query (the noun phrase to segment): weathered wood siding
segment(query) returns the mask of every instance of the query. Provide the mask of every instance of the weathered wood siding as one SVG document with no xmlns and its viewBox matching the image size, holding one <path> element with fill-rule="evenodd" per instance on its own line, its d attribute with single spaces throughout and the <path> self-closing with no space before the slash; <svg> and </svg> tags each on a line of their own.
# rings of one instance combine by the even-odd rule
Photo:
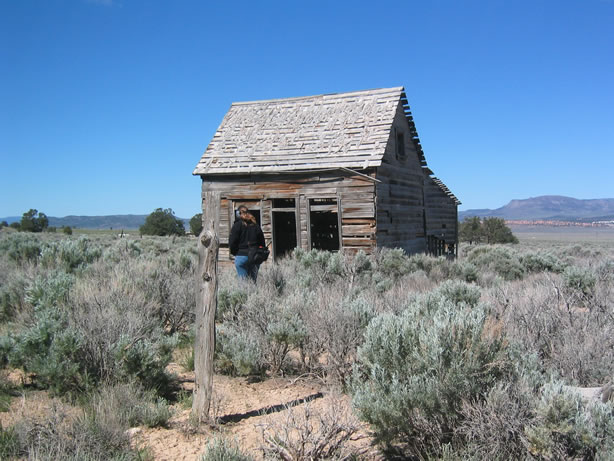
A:
<svg viewBox="0 0 614 461">
<path fill-rule="evenodd" d="M 402 100 L 398 106 L 388 142 L 381 166 L 377 168 L 377 179 L 382 182 L 377 183 L 376 199 L 377 215 L 377 247 L 395 247 L 402 248 L 410 254 L 426 251 L 426 245 L 424 215 L 424 197 L 423 193 L 424 177 L 420 157 L 412 140 L 418 135 L 410 131 L 410 127 L 405 114 L 405 106 Z M 404 143 L 404 156 L 397 158 L 397 134 L 402 134 Z"/>
<path fill-rule="evenodd" d="M 341 215 L 339 231 L 343 248 L 354 250 L 362 249 L 370 253 L 375 245 L 376 220 L 375 215 L 375 182 L 369 178 L 343 170 L 333 170 L 300 174 L 273 174 L 207 176 L 203 177 L 202 188 L 203 198 L 206 191 L 216 191 L 220 193 L 220 240 L 219 259 L 221 264 L 231 263 L 232 259 L 229 253 L 228 242 L 230 230 L 234 222 L 233 203 L 252 202 L 247 206 L 251 209 L 256 208 L 260 210 L 262 228 L 267 244 L 272 240 L 272 200 L 278 198 L 294 198 L 297 210 L 297 227 L 301 230 L 297 237 L 297 244 L 304 249 L 310 249 L 309 199 L 322 198 L 335 199 Z M 373 178 L 375 172 L 374 168 L 360 172 Z"/>
<path fill-rule="evenodd" d="M 457 240 L 457 230 L 458 225 L 457 216 L 457 206 L 454 200 L 447 195 L 430 177 L 425 177 L 426 222 L 427 230 L 427 236 L 433 236 L 444 241 L 449 244 L 456 244 Z"/>
</svg>

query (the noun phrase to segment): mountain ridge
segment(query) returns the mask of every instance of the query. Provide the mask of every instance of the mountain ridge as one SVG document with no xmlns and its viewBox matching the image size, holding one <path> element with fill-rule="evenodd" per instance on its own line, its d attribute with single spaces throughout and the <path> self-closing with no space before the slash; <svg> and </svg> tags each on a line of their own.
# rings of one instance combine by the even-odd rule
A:
<svg viewBox="0 0 614 461">
<path fill-rule="evenodd" d="M 545 195 L 526 199 L 513 199 L 508 204 L 496 209 L 473 209 L 459 212 L 459 220 L 474 216 L 483 217 L 497 217 L 509 220 L 536 220 L 589 222 L 594 221 L 605 221 L 614 220 L 614 198 L 596 199 L 577 199 L 570 197 L 555 195 Z"/>
</svg>

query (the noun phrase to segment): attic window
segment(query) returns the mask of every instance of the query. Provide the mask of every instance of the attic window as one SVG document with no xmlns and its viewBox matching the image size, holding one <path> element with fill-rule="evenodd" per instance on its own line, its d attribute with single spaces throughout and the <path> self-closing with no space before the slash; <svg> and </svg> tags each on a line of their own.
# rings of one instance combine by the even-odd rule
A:
<svg viewBox="0 0 614 461">
<path fill-rule="evenodd" d="M 396 136 L 396 159 L 399 161 L 405 161 L 406 157 L 405 152 L 404 135 L 402 132 L 395 130 Z"/>
</svg>

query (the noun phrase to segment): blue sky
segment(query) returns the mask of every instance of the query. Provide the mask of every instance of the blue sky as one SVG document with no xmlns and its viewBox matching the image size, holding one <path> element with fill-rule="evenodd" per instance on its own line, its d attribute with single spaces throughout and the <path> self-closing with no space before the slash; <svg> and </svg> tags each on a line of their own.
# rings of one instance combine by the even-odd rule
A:
<svg viewBox="0 0 614 461">
<path fill-rule="evenodd" d="M 467 0 L 247 2 L 100 0 L 0 0 L 0 148 L 1 170 L 0 216 L 17 216 L 34 207 L 50 216 L 126 214 L 147 214 L 159 207 L 173 209 L 177 216 L 189 218 L 200 210 L 200 178 L 190 175 L 232 101 L 279 98 L 404 85 L 429 166 L 463 202 L 461 209 L 496 208 L 514 199 L 553 194 L 581 198 L 614 198 L 614 0 Z"/>
</svg>

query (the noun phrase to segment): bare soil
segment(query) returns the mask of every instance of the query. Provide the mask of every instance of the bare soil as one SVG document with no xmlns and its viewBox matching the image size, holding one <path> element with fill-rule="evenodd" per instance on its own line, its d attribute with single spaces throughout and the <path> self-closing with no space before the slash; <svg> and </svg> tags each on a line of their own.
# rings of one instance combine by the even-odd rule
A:
<svg viewBox="0 0 614 461">
<path fill-rule="evenodd" d="M 179 403 L 173 406 L 173 414 L 166 428 L 137 427 L 129 430 L 133 446 L 137 448 L 146 448 L 155 461 L 196 461 L 205 451 L 207 442 L 213 437 L 222 436 L 232 439 L 247 453 L 257 459 L 263 459 L 263 432 L 272 424 L 282 425 L 287 417 L 288 407 L 298 412 L 308 404 L 314 414 L 325 411 L 335 397 L 320 381 L 298 378 L 271 378 L 260 381 L 216 375 L 214 379 L 214 392 L 211 415 L 216 421 L 210 425 L 196 425 L 190 417 L 190 410 Z M 60 402 L 42 391 L 32 391 L 12 400 L 10 412 L 0 413 L 0 423 L 6 428 L 22 418 L 35 419 L 48 413 Z M 377 450 L 371 447 L 371 441 L 365 427 L 352 445 L 365 453 L 368 459 L 380 458 Z M 179 378 L 185 390 L 193 390 L 194 372 L 183 372 L 178 364 L 171 364 L 170 368 Z M 11 380 L 24 380 L 17 373 Z M 349 407 L 349 397 L 345 396 L 343 400 Z"/>
</svg>

